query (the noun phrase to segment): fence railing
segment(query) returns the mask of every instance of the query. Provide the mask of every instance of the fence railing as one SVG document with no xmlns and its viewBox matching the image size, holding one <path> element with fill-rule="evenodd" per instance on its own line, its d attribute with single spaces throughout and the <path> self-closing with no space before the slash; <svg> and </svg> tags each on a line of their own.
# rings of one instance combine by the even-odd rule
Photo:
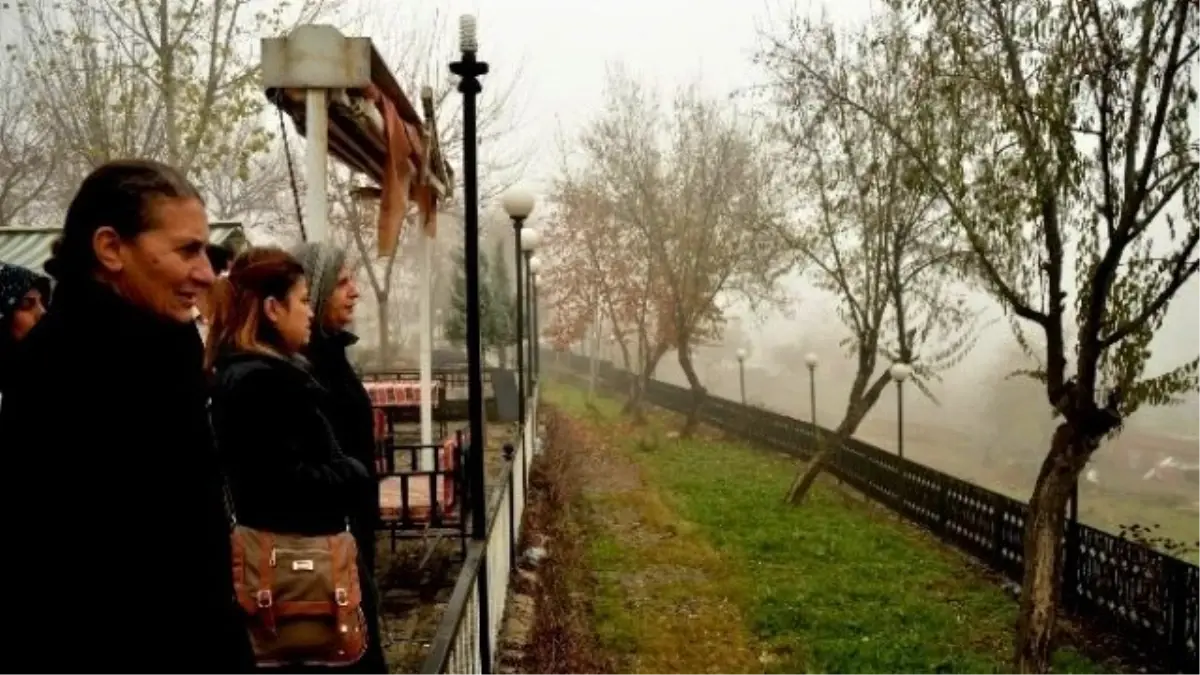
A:
<svg viewBox="0 0 1200 675">
<path fill-rule="evenodd" d="M 521 434 L 494 485 L 486 485 L 487 532 L 485 537 L 472 537 L 467 543 L 464 563 L 422 668 L 422 673 L 493 673 L 499 659 L 499 644 L 512 570 L 516 566 L 530 470 L 537 447 L 538 409 L 538 389 L 535 385 Z"/>
<path fill-rule="evenodd" d="M 1197 672 L 1200 604 L 1200 570 L 1197 566 L 1147 547 L 1076 522 L 1068 522 L 1062 591 L 1065 606 L 1078 616 L 1110 626 L 1143 653 L 1183 672 Z M 1023 574 L 1023 536 L 1028 514 L 1027 504 L 885 451 L 852 438 L 831 457 L 829 471 L 865 495 L 927 529 L 1019 584 Z M 708 395 L 698 412 L 701 421 L 745 440 L 804 458 L 811 455 L 822 436 L 832 437 L 832 432 L 786 415 Z M 645 387 L 645 398 L 650 404 L 684 414 L 692 409 L 694 397 L 689 389 L 651 379 Z M 541 359 L 545 370 L 552 369 L 586 383 L 592 366 L 589 358 L 575 354 L 546 352 Z M 628 392 L 635 376 L 604 361 L 597 368 L 597 386 L 619 394 Z"/>
</svg>

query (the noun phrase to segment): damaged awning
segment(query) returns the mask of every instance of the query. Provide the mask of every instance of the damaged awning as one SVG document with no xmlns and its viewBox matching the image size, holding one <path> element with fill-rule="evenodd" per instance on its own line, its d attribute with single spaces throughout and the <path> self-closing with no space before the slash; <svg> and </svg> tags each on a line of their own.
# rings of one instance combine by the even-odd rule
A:
<svg viewBox="0 0 1200 675">
<path fill-rule="evenodd" d="M 415 205 L 427 234 L 435 233 L 438 204 L 450 196 L 453 177 L 442 151 L 437 127 L 432 91 L 427 87 L 421 91 L 421 115 L 394 77 L 369 39 L 345 37 L 329 26 L 302 26 L 287 37 L 263 40 L 264 81 L 267 85 L 266 98 L 290 118 L 298 132 L 308 138 L 306 97 L 312 89 L 326 89 L 328 153 L 341 164 L 371 181 L 376 188 L 365 193 L 380 197 L 379 253 L 386 256 L 394 248 L 404 219 Z"/>
</svg>

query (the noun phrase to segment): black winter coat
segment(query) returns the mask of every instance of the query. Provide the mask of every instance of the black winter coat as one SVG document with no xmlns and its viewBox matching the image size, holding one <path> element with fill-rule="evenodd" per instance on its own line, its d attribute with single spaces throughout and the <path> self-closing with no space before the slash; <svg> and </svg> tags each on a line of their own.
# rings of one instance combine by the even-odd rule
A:
<svg viewBox="0 0 1200 675">
<path fill-rule="evenodd" d="M 238 521 L 247 526 L 270 531 L 309 535 L 327 534 L 345 529 L 359 495 L 371 479 L 362 463 L 343 454 L 320 404 L 327 395 L 303 364 L 280 357 L 256 353 L 235 353 L 218 360 L 211 409 L 219 450 L 226 469 Z"/>
<path fill-rule="evenodd" d="M 0 447 L 7 484 L 1 491 L 5 524 L 4 605 L 10 617 L 4 640 L 27 658 L 22 667 L 53 672 L 249 672 L 254 663 L 244 623 L 233 599 L 228 515 L 225 510 L 221 476 L 205 408 L 206 386 L 202 368 L 202 346 L 194 325 L 173 323 L 135 308 L 104 287 L 89 282 L 59 289 L 54 306 L 22 343 L 0 406 Z"/>
<path fill-rule="evenodd" d="M 240 353 L 226 356 L 218 361 L 212 401 L 212 415 L 222 458 L 228 475 L 237 521 L 252 528 L 306 535 L 320 535 L 342 530 L 357 514 L 362 497 L 375 483 L 364 464 L 344 453 L 324 411 L 330 395 L 300 362 L 264 354 Z M 355 533 L 360 551 L 359 574 L 364 593 L 364 610 L 368 623 L 368 652 L 357 665 L 343 669 L 307 669 L 313 672 L 385 673 L 386 666 L 381 643 L 378 593 L 369 556 L 374 538 L 363 540 Z"/>
<path fill-rule="evenodd" d="M 369 564 L 374 564 L 374 535 L 379 513 L 379 487 L 375 460 L 376 452 L 372 404 L 363 384 L 348 359 L 346 349 L 358 339 L 347 331 L 334 334 L 314 333 L 308 352 L 314 376 L 328 394 L 321 401 L 321 407 L 343 452 L 356 460 L 365 467 L 371 479 L 356 502 L 352 520 L 356 538 Z"/>
</svg>

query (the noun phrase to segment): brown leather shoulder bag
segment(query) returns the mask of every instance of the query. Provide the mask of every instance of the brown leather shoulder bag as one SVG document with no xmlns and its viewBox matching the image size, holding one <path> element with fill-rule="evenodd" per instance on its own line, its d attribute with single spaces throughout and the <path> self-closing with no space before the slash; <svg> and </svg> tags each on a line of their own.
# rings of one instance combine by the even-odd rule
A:
<svg viewBox="0 0 1200 675">
<path fill-rule="evenodd" d="M 368 639 L 358 570 L 356 541 L 347 531 L 327 536 L 306 536 L 272 533 L 235 524 L 232 533 L 232 559 L 235 590 L 238 603 L 247 615 L 247 623 L 257 663 L 267 667 L 298 666 L 346 666 L 358 662 L 365 654 Z"/>
</svg>

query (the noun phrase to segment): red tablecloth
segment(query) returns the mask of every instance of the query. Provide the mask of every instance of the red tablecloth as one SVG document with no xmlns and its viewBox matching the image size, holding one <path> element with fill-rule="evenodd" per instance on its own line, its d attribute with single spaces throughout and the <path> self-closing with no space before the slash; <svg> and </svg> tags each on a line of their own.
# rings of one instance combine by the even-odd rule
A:
<svg viewBox="0 0 1200 675">
<path fill-rule="evenodd" d="M 364 386 L 371 399 L 373 407 L 415 407 L 420 405 L 421 386 L 419 382 L 407 381 L 394 381 L 392 382 L 365 382 Z M 438 395 L 439 382 L 431 382 L 431 400 L 436 403 Z"/>
</svg>

